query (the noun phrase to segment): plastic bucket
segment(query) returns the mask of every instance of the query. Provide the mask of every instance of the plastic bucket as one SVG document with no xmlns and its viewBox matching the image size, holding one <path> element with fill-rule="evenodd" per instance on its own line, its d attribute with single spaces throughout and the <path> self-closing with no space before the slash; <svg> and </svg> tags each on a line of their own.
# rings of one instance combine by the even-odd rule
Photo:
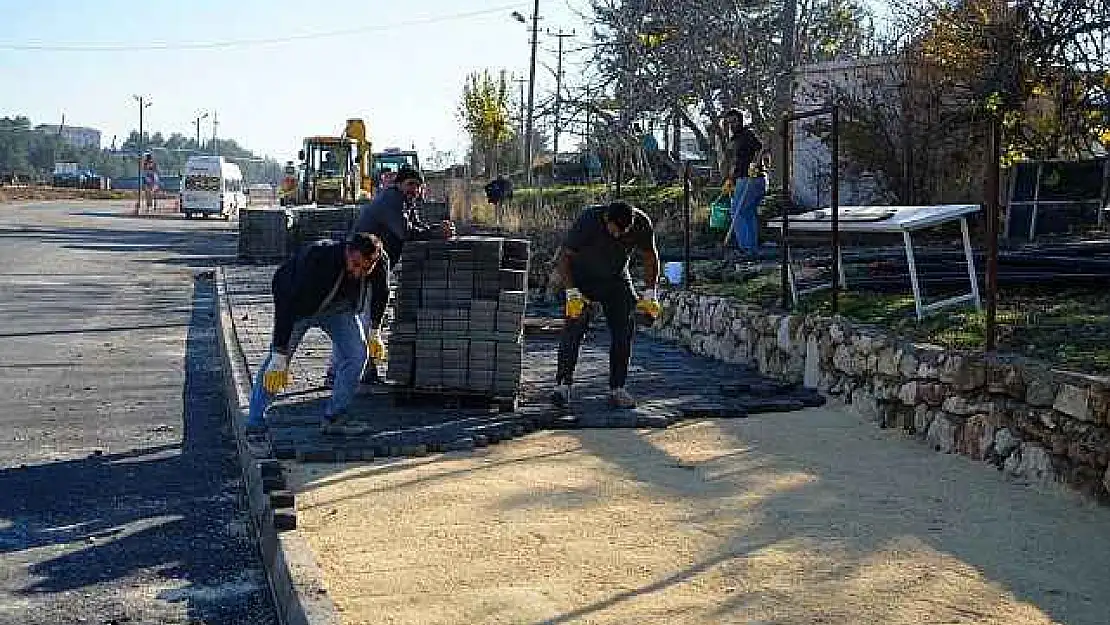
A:
<svg viewBox="0 0 1110 625">
<path fill-rule="evenodd" d="M 665 262 L 663 269 L 663 274 L 669 284 L 678 286 L 682 284 L 683 274 L 683 262 Z"/>
<path fill-rule="evenodd" d="M 713 232 L 722 232 L 728 229 L 731 217 L 731 203 L 730 198 L 722 195 L 711 203 L 709 209 L 709 229 Z"/>
</svg>

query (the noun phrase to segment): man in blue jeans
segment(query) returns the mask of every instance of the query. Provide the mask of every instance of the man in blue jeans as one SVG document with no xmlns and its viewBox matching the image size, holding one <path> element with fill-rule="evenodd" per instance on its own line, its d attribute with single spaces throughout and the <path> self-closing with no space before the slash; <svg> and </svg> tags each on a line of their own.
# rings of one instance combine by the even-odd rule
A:
<svg viewBox="0 0 1110 625">
<path fill-rule="evenodd" d="M 759 239 L 758 207 L 766 192 L 766 179 L 763 175 L 761 157 L 764 146 L 745 121 L 742 113 L 737 108 L 727 110 L 723 117 L 724 144 L 722 148 L 722 164 L 721 171 L 724 178 L 723 191 L 732 194 L 732 222 L 728 234 L 735 232 L 738 248 L 750 254 L 758 253 Z"/>
<path fill-rule="evenodd" d="M 348 407 L 356 392 L 367 358 L 366 340 L 357 317 L 366 295 L 369 277 L 382 257 L 382 246 L 379 237 L 366 233 L 353 233 L 344 241 L 324 240 L 305 245 L 277 269 L 272 280 L 272 290 L 275 310 L 271 351 L 258 369 L 250 401 L 248 427 L 263 427 L 265 413 L 277 393 L 289 384 L 289 362 L 307 331 L 315 326 L 331 337 L 336 371 L 332 394 L 325 410 L 322 427 L 339 425 L 346 420 Z"/>
</svg>

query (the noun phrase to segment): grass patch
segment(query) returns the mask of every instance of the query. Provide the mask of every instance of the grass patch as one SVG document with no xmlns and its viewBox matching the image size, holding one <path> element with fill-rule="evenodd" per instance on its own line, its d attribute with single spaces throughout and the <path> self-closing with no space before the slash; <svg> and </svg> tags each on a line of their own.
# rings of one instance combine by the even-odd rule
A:
<svg viewBox="0 0 1110 625">
<path fill-rule="evenodd" d="M 1000 292 L 997 319 L 999 351 L 1036 359 L 1061 368 L 1096 375 L 1110 375 L 1110 298 L 1091 290 L 1067 289 L 1053 292 L 1043 288 L 1010 288 Z M 849 291 L 840 293 L 840 314 L 852 321 L 881 327 L 908 340 L 973 351 L 982 350 L 985 344 L 985 313 L 971 308 L 938 311 L 918 322 L 912 296 L 905 294 L 868 293 Z M 768 272 L 744 281 L 698 284 L 694 292 L 732 297 L 740 301 L 773 308 L 781 303 L 780 281 L 777 272 Z M 803 297 L 796 313 L 831 315 L 830 293 L 826 291 Z"/>
</svg>

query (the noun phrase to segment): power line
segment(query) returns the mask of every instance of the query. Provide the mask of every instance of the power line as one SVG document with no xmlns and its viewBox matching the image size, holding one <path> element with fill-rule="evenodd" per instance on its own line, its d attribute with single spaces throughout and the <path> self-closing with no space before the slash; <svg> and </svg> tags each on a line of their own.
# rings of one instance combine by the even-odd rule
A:
<svg viewBox="0 0 1110 625">
<path fill-rule="evenodd" d="M 423 18 L 400 22 L 340 30 L 267 38 L 205 42 L 157 43 L 134 45 L 59 44 L 31 43 L 24 44 L 0 42 L 0 50 L 21 51 L 86 52 L 114 52 L 170 50 L 195 50 L 270 45 L 385 31 L 406 27 L 433 24 L 458 20 L 507 11 L 519 5 L 505 5 L 495 8 Z"/>
</svg>

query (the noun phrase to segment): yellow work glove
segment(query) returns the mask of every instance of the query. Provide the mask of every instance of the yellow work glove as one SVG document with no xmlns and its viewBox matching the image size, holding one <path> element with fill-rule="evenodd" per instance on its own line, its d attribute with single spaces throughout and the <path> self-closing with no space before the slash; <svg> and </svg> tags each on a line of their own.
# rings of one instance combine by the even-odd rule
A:
<svg viewBox="0 0 1110 625">
<path fill-rule="evenodd" d="M 580 317 L 584 310 L 587 300 L 577 288 L 568 288 L 566 291 L 566 300 L 565 313 L 567 318 L 574 319 Z"/>
<path fill-rule="evenodd" d="M 385 360 L 387 356 L 387 351 L 384 343 L 381 338 L 380 330 L 374 330 L 370 331 L 367 341 L 367 345 L 370 358 L 374 361 L 381 362 Z"/>
<path fill-rule="evenodd" d="M 656 288 L 646 289 L 641 295 L 639 300 L 636 305 L 637 311 L 652 317 L 658 316 L 661 311 L 661 306 L 658 300 Z"/>
<path fill-rule="evenodd" d="M 290 377 L 288 368 L 289 360 L 289 356 L 275 352 L 272 352 L 265 371 L 263 375 L 263 387 L 270 395 L 275 394 L 290 384 Z"/>
</svg>

